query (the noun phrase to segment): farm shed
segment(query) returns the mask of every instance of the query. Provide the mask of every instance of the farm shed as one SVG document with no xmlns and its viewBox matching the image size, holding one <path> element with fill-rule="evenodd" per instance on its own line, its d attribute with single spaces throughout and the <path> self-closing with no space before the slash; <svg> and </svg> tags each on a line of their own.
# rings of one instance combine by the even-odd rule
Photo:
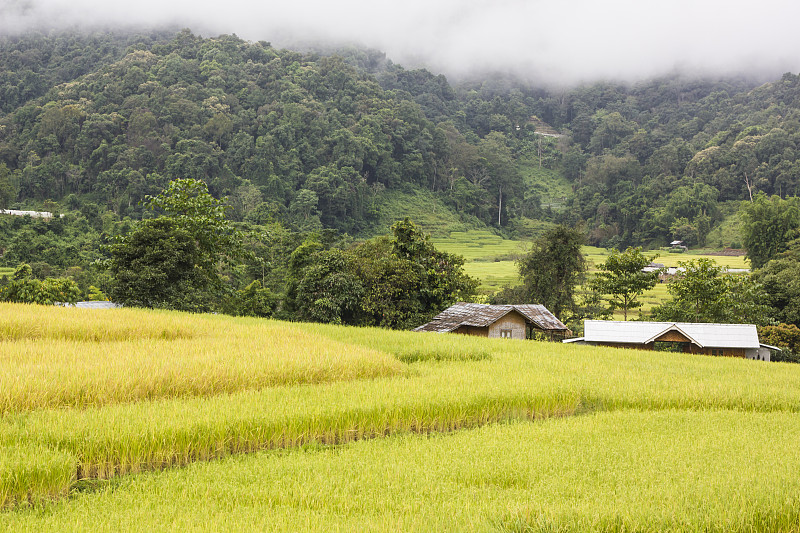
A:
<svg viewBox="0 0 800 533">
<path fill-rule="evenodd" d="M 779 349 L 760 343 L 756 326 L 751 324 L 682 323 L 678 322 L 648 322 L 584 320 L 584 337 L 564 340 L 563 342 L 651 350 L 665 347 L 685 352 L 717 356 L 736 357 L 769 361 L 771 351 Z"/>
<path fill-rule="evenodd" d="M 561 339 L 572 334 L 570 330 L 542 305 L 532 304 L 510 305 L 494 305 L 459 302 L 439 314 L 430 322 L 413 330 L 446 333 L 456 333 L 496 338 L 531 339 L 538 333 L 545 334 L 551 341 L 555 338 Z"/>
</svg>

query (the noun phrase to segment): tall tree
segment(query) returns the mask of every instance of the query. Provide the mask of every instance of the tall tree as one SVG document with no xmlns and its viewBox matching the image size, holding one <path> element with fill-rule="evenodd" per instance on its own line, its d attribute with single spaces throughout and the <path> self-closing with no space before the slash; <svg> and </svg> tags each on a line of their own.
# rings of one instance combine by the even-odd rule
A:
<svg viewBox="0 0 800 533">
<path fill-rule="evenodd" d="M 560 318 L 575 308 L 575 299 L 576 287 L 583 281 L 587 266 L 580 247 L 585 243 L 585 234 L 578 229 L 560 225 L 549 230 L 533 243 L 531 250 L 517 263 L 523 281 L 525 297 L 532 303 L 538 303 L 543 305 Z"/>
<path fill-rule="evenodd" d="M 200 311 L 212 310 L 218 308 L 223 284 L 217 269 L 217 263 L 226 257 L 242 257 L 241 235 L 225 217 L 225 207 L 222 201 L 212 197 L 203 181 L 191 179 L 172 180 L 162 193 L 150 199 L 148 207 L 152 210 L 162 212 L 161 216 L 139 222 L 130 233 L 120 237 L 109 247 L 110 257 L 109 266 L 112 277 L 111 296 L 115 301 L 130 305 Z"/>
<path fill-rule="evenodd" d="M 418 325 L 426 322 L 435 315 L 458 301 L 468 301 L 473 297 L 479 283 L 463 271 L 464 257 L 437 250 L 423 232 L 407 218 L 392 225 L 393 238 L 391 242 L 392 254 L 400 260 L 409 262 L 411 270 L 414 274 L 416 288 L 403 297 L 416 300 L 417 311 L 408 317 L 405 326 Z"/>
<path fill-rule="evenodd" d="M 708 258 L 678 263 L 683 270 L 682 274 L 668 286 L 672 299 L 653 309 L 653 317 L 657 320 L 692 322 L 744 323 L 767 324 L 771 322 L 771 309 L 763 303 L 767 300 L 762 287 L 747 275 L 732 275 L 724 273 L 724 269 Z"/>
<path fill-rule="evenodd" d="M 346 249 L 326 249 L 317 237 L 312 235 L 291 254 L 284 310 L 291 316 L 304 320 L 350 324 L 376 325 L 398 329 L 406 329 L 420 325 L 457 301 L 470 301 L 478 283 L 463 272 L 464 258 L 436 250 L 427 237 L 407 218 L 392 225 L 393 238 L 379 237 Z"/>
<path fill-rule="evenodd" d="M 634 248 L 630 247 L 621 253 L 616 250 L 612 251 L 605 263 L 598 265 L 600 271 L 594 279 L 593 284 L 597 291 L 608 296 L 611 310 L 622 309 L 625 321 L 629 310 L 639 308 L 642 304 L 637 298 L 645 291 L 653 288 L 658 281 L 658 271 L 644 272 L 643 270 L 656 256 L 649 257 L 644 255 L 640 247 Z"/>
<path fill-rule="evenodd" d="M 775 318 L 785 323 L 800 325 L 800 240 L 794 240 L 788 245 L 788 249 L 769 261 L 753 275 L 762 284 L 768 296 L 768 302 L 775 310 Z"/>
<path fill-rule="evenodd" d="M 795 197 L 784 200 L 776 196 L 768 197 L 764 194 L 758 194 L 753 202 L 744 203 L 741 215 L 743 222 L 743 239 L 752 267 L 756 269 L 760 268 L 786 248 L 787 243 L 797 236 L 797 231 L 800 226 L 800 199 Z"/>
<path fill-rule="evenodd" d="M 191 311 L 207 311 L 212 308 L 213 300 L 209 294 L 212 283 L 203 268 L 195 268 L 204 262 L 193 236 L 174 220 L 166 216 L 142 221 L 130 232 L 110 246 L 110 273 L 112 277 L 110 295 L 113 301 L 129 306 L 175 309 Z"/>
</svg>

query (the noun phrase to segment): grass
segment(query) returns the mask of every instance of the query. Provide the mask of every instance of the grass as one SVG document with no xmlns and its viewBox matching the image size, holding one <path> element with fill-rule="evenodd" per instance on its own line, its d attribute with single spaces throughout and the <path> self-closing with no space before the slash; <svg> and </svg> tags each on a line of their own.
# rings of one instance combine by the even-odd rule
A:
<svg viewBox="0 0 800 533">
<path fill-rule="evenodd" d="M 663 264 L 667 267 L 678 267 L 680 262 L 695 260 L 699 258 L 707 258 L 712 260 L 722 267 L 733 269 L 750 269 L 749 262 L 744 256 L 727 256 L 709 255 L 700 251 L 692 251 L 688 253 L 671 253 L 664 251 L 650 251 L 645 254 L 649 256 L 658 254 L 654 261 Z M 646 292 L 638 299 L 643 303 L 642 307 L 629 311 L 628 319 L 638 318 L 640 312 L 646 315 L 655 307 L 667 301 L 670 297 L 668 290 L 668 282 L 657 284 L 653 289 Z M 589 270 L 590 274 L 598 271 L 598 265 L 604 263 L 609 254 L 609 250 L 595 247 L 583 246 L 584 255 L 589 262 Z M 623 320 L 624 316 L 622 310 L 617 310 L 612 317 L 616 320 Z"/>
<path fill-rule="evenodd" d="M 0 357 L 0 414 L 48 408 L 97 406 L 149 399 L 215 395 L 271 386 L 367 378 L 397 374 L 404 371 L 404 365 L 388 354 L 322 338 L 287 324 L 258 320 L 117 309 L 99 313 L 95 310 L 13 304 L 0 305 L 0 338 L 5 342 Z"/>
<path fill-rule="evenodd" d="M 289 452 L 274 451 L 192 465 L 186 469 L 136 475 L 74 496 L 72 501 L 0 515 L 0 526 L 15 531 L 92 529 L 101 531 L 124 530 L 395 531 L 795 531 L 800 525 L 800 478 L 795 474 L 800 466 L 800 418 L 782 413 L 746 413 L 727 411 L 669 411 L 656 412 L 626 411 L 526 423 L 512 422 L 449 434 L 405 435 L 385 439 L 355 442 L 341 447 L 308 447 Z M 773 453 L 763 453 L 767 439 Z"/>
<path fill-rule="evenodd" d="M 508 286 L 516 284 L 519 277 L 515 261 L 519 257 L 525 253 L 526 244 L 521 241 L 516 241 L 503 238 L 486 230 L 451 231 L 448 237 L 437 237 L 430 240 L 439 249 L 466 257 L 465 269 L 466 273 L 480 280 L 480 290 L 487 292 L 494 292 Z"/>
<path fill-rule="evenodd" d="M 76 471 L 76 460 L 71 454 L 41 446 L 28 444 L 0 446 L 0 508 L 11 502 L 21 502 L 34 503 L 66 496 L 75 481 Z"/>
<path fill-rule="evenodd" d="M 467 231 L 451 231 L 448 237 L 435 237 L 430 240 L 438 249 L 463 256 L 469 262 L 494 262 L 498 260 L 513 260 L 525 253 L 526 249 L 526 244 L 520 241 L 505 239 L 487 230 L 469 230 Z"/>
<path fill-rule="evenodd" d="M 386 233 L 393 223 L 408 217 L 425 232 L 437 236 L 443 236 L 455 229 L 467 229 L 470 224 L 465 223 L 460 216 L 439 200 L 429 190 L 418 188 L 412 188 L 404 191 L 386 191 L 381 194 L 381 205 L 375 210 L 380 214 L 379 219 L 375 226 L 379 233 Z"/>
<path fill-rule="evenodd" d="M 480 280 L 479 289 L 486 292 L 495 292 L 503 288 L 515 285 L 519 283 L 519 272 L 515 261 L 507 260 L 506 261 L 486 262 L 469 262 L 465 264 L 465 272 L 469 275 Z"/>
<path fill-rule="evenodd" d="M 712 229 L 706 237 L 706 244 L 717 248 L 731 247 L 740 248 L 743 242 L 742 231 L 742 221 L 739 215 L 739 211 L 741 206 L 740 202 L 728 202 L 723 205 L 724 218 L 721 223 Z"/>
<path fill-rule="evenodd" d="M 438 249 L 464 256 L 466 260 L 465 267 L 466 273 L 480 280 L 480 290 L 487 293 L 495 292 L 505 287 L 516 285 L 520 282 L 516 263 L 516 259 L 525 253 L 529 244 L 522 241 L 505 239 L 486 230 L 470 230 L 466 231 L 451 231 L 447 237 L 435 237 L 430 240 Z M 704 254 L 699 251 L 681 254 L 675 254 L 664 251 L 646 252 L 650 255 L 659 254 L 655 261 L 669 267 L 678 265 L 678 261 L 687 261 L 704 257 L 714 260 L 718 265 L 728 268 L 741 269 L 749 269 L 749 263 L 744 256 L 721 256 Z M 589 263 L 589 272 L 597 272 L 597 266 L 605 261 L 609 254 L 607 249 L 587 246 L 583 246 L 583 253 Z M 645 294 L 643 298 L 645 311 L 662 302 L 667 295 L 665 286 L 658 286 L 653 290 Z"/>
<path fill-rule="evenodd" d="M 536 191 L 540 196 L 542 207 L 550 207 L 553 209 L 563 209 L 566 199 L 572 195 L 572 185 L 561 173 L 539 166 L 538 158 L 534 153 L 530 156 L 520 160 L 520 172 L 528 189 Z"/>
<path fill-rule="evenodd" d="M 708 250 L 697 250 L 684 253 L 673 253 L 663 250 L 655 250 L 653 251 L 645 251 L 646 255 L 651 256 L 656 255 L 654 262 L 663 264 L 667 267 L 675 267 L 679 266 L 679 262 L 684 262 L 694 260 L 701 258 L 707 258 L 713 260 L 720 266 L 728 268 L 743 269 L 750 269 L 749 262 L 745 256 L 728 256 L 710 255 Z M 590 271 L 597 270 L 597 266 L 605 261 L 609 254 L 609 250 L 603 248 L 584 246 L 583 249 L 585 257 L 590 261 Z"/>
<path fill-rule="evenodd" d="M 102 311 L 3 305 L 1 311 L 39 327 L 10 326 L 14 336 L 3 345 L 1 369 L 22 367 L 46 377 L 52 366 L 78 369 L 85 377 L 104 362 L 91 345 L 152 346 L 171 364 L 172 373 L 159 372 L 158 387 L 135 400 L 138 382 L 127 380 L 144 362 L 121 351 L 107 353 L 117 364 L 105 367 L 103 380 L 116 384 L 103 401 L 10 402 L 0 419 L 0 504 L 14 507 L 0 514 L 0 530 L 142 529 L 421 530 L 581 531 L 586 530 L 789 530 L 796 525 L 798 452 L 795 445 L 800 434 L 800 366 L 691 355 L 346 327 L 127 310 Z M 292 358 L 314 375 L 320 356 L 330 352 L 357 355 L 337 358 L 336 372 L 325 379 L 248 382 L 244 374 L 269 372 L 285 364 L 286 354 L 271 344 L 271 337 L 314 340 L 295 343 Z M 216 367 L 229 369 L 243 387 L 197 387 L 189 394 L 173 392 L 195 381 L 202 383 Z M 30 377 L 29 398 L 54 398 L 63 390 L 58 380 Z M 226 367 L 224 336 L 243 344 L 237 358 L 259 353 L 241 367 Z M 61 358 L 55 346 L 86 348 L 87 362 Z M 190 348 L 224 355 L 196 363 Z M 42 347 L 6 356 L 19 342 Z M 364 356 L 388 371 L 364 372 Z M 161 331 L 181 332 L 166 339 Z"/>
</svg>

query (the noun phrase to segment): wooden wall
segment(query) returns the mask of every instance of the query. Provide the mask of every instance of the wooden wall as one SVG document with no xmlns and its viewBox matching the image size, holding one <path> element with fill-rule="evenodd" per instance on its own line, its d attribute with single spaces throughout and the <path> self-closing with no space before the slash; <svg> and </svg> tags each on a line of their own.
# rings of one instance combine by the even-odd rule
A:
<svg viewBox="0 0 800 533">
<path fill-rule="evenodd" d="M 527 323 L 524 317 L 515 311 L 511 311 L 499 320 L 489 326 L 489 331 L 488 336 L 491 338 L 500 338 L 501 336 L 502 330 L 511 330 L 511 338 L 518 339 L 526 339 L 526 325 Z"/>
</svg>

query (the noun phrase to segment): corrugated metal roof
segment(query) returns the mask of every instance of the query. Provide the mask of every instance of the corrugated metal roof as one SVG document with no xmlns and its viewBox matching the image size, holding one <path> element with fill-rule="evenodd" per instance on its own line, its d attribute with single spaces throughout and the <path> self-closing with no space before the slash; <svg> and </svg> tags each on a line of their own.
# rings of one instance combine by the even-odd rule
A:
<svg viewBox="0 0 800 533">
<path fill-rule="evenodd" d="M 66 307 L 86 308 L 93 309 L 112 309 L 119 308 L 123 307 L 119 304 L 107 301 L 80 301 L 73 304 L 69 303 L 60 302 L 56 302 L 55 305 Z"/>
<path fill-rule="evenodd" d="M 74 305 L 79 308 L 102 309 L 111 309 L 123 307 L 118 304 L 112 302 L 106 301 L 81 301 L 83 302 L 78 302 Z"/>
<path fill-rule="evenodd" d="M 414 331 L 450 332 L 461 326 L 487 327 L 512 311 L 516 311 L 539 328 L 547 331 L 552 330 L 560 331 L 569 329 L 543 306 L 536 304 L 512 305 L 494 305 L 459 302 L 445 310 L 428 323 L 415 329 Z"/>
<path fill-rule="evenodd" d="M 679 331 L 702 347 L 725 348 L 759 348 L 759 343 L 756 325 L 748 324 L 681 323 L 677 322 L 636 322 L 585 320 L 584 325 L 584 338 L 587 343 L 616 343 L 645 344 L 654 340 L 669 331 Z"/>
</svg>

